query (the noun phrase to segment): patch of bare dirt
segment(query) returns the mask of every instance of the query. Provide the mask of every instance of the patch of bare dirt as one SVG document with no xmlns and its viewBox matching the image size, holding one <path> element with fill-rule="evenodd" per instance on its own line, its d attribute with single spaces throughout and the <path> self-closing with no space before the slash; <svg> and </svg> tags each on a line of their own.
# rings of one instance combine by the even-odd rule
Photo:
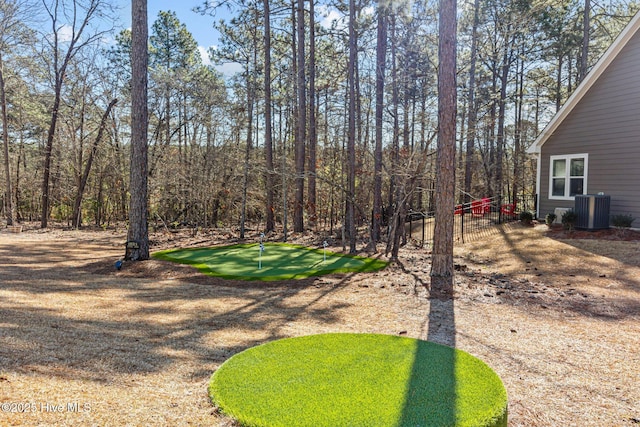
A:
<svg viewBox="0 0 640 427">
<path fill-rule="evenodd" d="M 430 250 L 409 245 L 400 250 L 401 262 L 376 273 L 335 275 L 266 284 L 224 280 L 201 275 L 192 267 L 155 260 L 126 264 L 119 272 L 113 265 L 124 253 L 125 229 L 101 231 L 41 230 L 33 227 L 22 233 L 0 232 L 0 416 L 0 425 L 234 425 L 212 407 L 207 396 L 208 379 L 218 366 L 235 353 L 268 340 L 331 331 L 399 334 L 453 345 L 485 360 L 502 377 L 509 395 L 509 426 L 631 426 L 640 424 L 640 350 L 640 240 L 611 233 L 565 235 L 546 226 L 528 227 L 513 226 L 456 247 L 456 274 L 453 300 L 429 299 Z M 175 247 L 200 246 L 238 242 L 234 230 L 193 231 L 159 232 L 151 236 L 153 250 Z M 343 250 L 339 241 L 310 233 L 290 237 L 313 247 L 328 239 L 333 251 Z"/>
</svg>

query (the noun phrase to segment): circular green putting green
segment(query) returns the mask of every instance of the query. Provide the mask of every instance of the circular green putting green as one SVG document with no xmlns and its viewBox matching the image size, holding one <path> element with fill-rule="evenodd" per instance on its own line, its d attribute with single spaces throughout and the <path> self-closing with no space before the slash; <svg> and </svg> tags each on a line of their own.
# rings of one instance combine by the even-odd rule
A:
<svg viewBox="0 0 640 427">
<path fill-rule="evenodd" d="M 151 254 L 154 258 L 192 265 L 199 269 L 204 274 L 230 279 L 253 280 L 279 280 L 298 279 L 334 273 L 374 271 L 384 268 L 387 263 L 377 259 L 341 254 L 322 249 L 315 249 L 297 245 L 278 243 L 264 243 L 262 249 L 259 243 L 213 247 L 164 250 Z"/>
<path fill-rule="evenodd" d="M 279 427 L 305 426 L 314 427 L 362 426 L 373 427 L 406 426 L 507 427 L 507 394 L 502 382 L 495 372 L 482 361 L 461 350 L 425 341 L 388 335 L 339 333 L 314 335 L 274 341 L 248 349 L 230 358 L 212 375 L 208 390 L 211 400 L 224 413 L 237 420 L 242 426 Z"/>
</svg>

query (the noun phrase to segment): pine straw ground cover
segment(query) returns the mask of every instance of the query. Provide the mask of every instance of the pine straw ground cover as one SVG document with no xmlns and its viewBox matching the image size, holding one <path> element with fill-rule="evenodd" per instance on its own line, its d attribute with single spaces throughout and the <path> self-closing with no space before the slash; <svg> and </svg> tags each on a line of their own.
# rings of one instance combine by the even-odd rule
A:
<svg viewBox="0 0 640 427">
<path fill-rule="evenodd" d="M 545 226 L 530 228 L 514 226 L 477 241 L 457 246 L 455 299 L 451 301 L 429 300 L 424 284 L 428 284 L 429 250 L 406 246 L 400 253 L 402 262 L 377 273 L 333 275 L 290 282 L 232 282 L 202 275 L 191 267 L 156 260 L 126 265 L 118 272 L 112 265 L 124 252 L 125 230 L 94 232 L 28 230 L 18 234 L 0 231 L 0 416 L 0 425 L 105 425 L 230 426 L 234 424 L 213 409 L 206 392 L 211 373 L 233 354 L 268 340 L 326 332 L 363 332 L 403 335 L 453 345 L 484 360 L 501 376 L 509 396 L 509 426 L 640 426 L 640 240 L 584 240 L 547 232 Z M 154 234 L 153 249 L 231 243 L 233 235 L 200 233 L 194 235 Z M 298 243 L 316 242 L 312 236 L 299 236 Z"/>
</svg>

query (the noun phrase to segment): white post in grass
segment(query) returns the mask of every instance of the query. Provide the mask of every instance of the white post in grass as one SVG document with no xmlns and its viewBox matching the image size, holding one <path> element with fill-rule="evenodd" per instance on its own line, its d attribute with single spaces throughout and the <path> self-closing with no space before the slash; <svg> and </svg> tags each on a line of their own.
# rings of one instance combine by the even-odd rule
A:
<svg viewBox="0 0 640 427">
<path fill-rule="evenodd" d="M 323 262 L 326 263 L 326 248 L 328 245 L 327 240 L 323 241 Z"/>
<path fill-rule="evenodd" d="M 259 269 L 263 268 L 262 267 L 262 254 L 264 250 L 263 237 L 264 239 L 265 235 L 264 233 L 261 233 L 260 237 L 259 252 Z"/>
</svg>

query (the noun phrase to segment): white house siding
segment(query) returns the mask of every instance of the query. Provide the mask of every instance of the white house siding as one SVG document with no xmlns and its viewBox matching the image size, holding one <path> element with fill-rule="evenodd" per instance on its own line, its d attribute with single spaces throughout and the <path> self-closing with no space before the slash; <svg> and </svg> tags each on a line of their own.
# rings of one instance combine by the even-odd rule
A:
<svg viewBox="0 0 640 427">
<path fill-rule="evenodd" d="M 602 192 L 611 196 L 610 214 L 631 214 L 637 219 L 633 226 L 640 227 L 640 33 L 636 33 L 541 148 L 540 195 L 539 213 L 542 218 L 557 207 L 573 207 L 574 201 L 549 200 L 549 168 L 551 155 L 566 155 L 584 153 L 589 155 L 588 161 L 587 194 L 595 194 Z"/>
</svg>

